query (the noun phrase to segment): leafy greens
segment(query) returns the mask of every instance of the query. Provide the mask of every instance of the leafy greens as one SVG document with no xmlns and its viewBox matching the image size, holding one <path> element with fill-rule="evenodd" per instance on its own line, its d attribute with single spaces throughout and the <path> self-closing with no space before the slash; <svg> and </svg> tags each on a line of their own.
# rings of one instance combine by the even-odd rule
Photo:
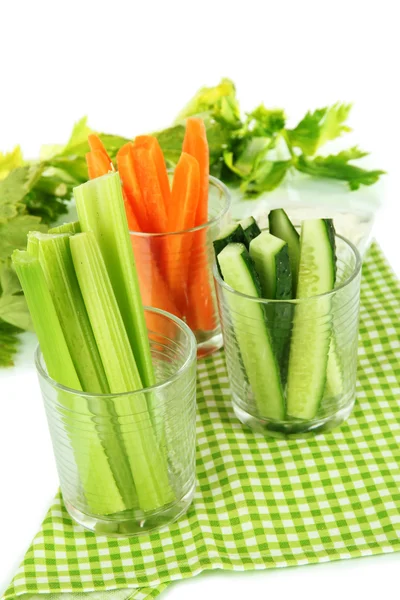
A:
<svg viewBox="0 0 400 600">
<path fill-rule="evenodd" d="M 286 127 L 285 110 L 277 108 L 269 109 L 261 105 L 242 117 L 233 82 L 225 77 L 217 86 L 201 88 L 181 111 L 172 126 L 153 134 L 158 138 L 168 165 L 173 166 L 179 161 L 185 129 L 185 118 L 195 115 L 202 117 L 206 125 L 210 154 L 210 172 L 230 186 L 240 188 L 244 198 L 271 191 L 280 185 L 290 171 L 298 171 L 313 177 L 331 178 L 346 182 L 351 190 L 376 183 L 383 171 L 378 170 L 368 171 L 352 163 L 368 154 L 355 147 L 329 156 L 315 155 L 326 142 L 339 137 L 350 130 L 346 123 L 352 105 L 339 103 L 310 112 L 292 129 Z M 7 154 L 0 153 L 0 366 L 9 366 L 17 347 L 17 333 L 30 327 L 30 321 L 24 297 L 9 263 L 9 257 L 14 249 L 25 247 L 27 234 L 30 230 L 43 231 L 67 212 L 73 188 L 87 180 L 88 176 L 85 156 L 89 149 L 87 138 L 91 131 L 85 116 L 74 125 L 70 138 L 65 145 L 46 145 L 42 147 L 39 160 L 24 162 L 19 145 Z M 99 134 L 112 160 L 129 138 L 108 134 Z"/>
</svg>

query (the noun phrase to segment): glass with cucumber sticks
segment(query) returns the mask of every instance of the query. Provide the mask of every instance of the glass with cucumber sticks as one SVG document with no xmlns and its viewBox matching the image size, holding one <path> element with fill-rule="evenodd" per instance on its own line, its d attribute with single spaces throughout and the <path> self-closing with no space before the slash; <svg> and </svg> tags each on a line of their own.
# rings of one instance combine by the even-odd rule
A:
<svg viewBox="0 0 400 600">
<path fill-rule="evenodd" d="M 299 229 L 295 228 L 283 210 L 278 208 L 269 214 L 269 230 L 261 231 L 252 217 L 228 226 L 214 242 L 216 258 L 214 269 L 227 366 L 231 385 L 234 411 L 240 421 L 255 430 L 274 437 L 299 437 L 326 431 L 342 423 L 350 414 L 355 402 L 361 259 L 357 249 L 348 241 L 335 233 L 333 222 L 328 219 L 305 220 Z"/>
<path fill-rule="evenodd" d="M 27 251 L 14 251 L 13 263 L 22 286 L 39 342 L 36 364 L 54 450 L 63 498 L 68 512 L 78 523 L 100 534 L 129 536 L 148 532 L 172 522 L 187 510 L 194 495 L 195 475 L 196 341 L 188 326 L 175 316 L 158 309 L 143 308 L 125 211 L 119 173 L 110 173 L 86 183 L 74 189 L 79 221 L 55 228 L 48 233 L 31 232 L 28 236 Z"/>
</svg>

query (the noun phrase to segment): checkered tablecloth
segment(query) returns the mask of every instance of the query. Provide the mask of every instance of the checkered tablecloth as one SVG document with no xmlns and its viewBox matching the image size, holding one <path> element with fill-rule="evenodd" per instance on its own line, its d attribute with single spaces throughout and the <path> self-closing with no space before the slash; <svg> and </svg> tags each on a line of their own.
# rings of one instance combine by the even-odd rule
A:
<svg viewBox="0 0 400 600">
<path fill-rule="evenodd" d="M 301 565 L 397 551 L 400 544 L 400 287 L 377 246 L 373 244 L 363 268 L 357 401 L 352 417 L 336 431 L 307 440 L 270 440 L 246 430 L 235 418 L 230 404 L 229 385 L 222 352 L 200 363 L 198 371 L 197 469 L 198 485 L 194 503 L 186 517 L 164 531 L 140 538 L 118 539 L 98 537 L 73 524 L 57 496 L 4 598 L 10 600 L 22 595 L 24 600 L 139 599 L 156 597 L 171 581 L 193 576 L 207 569 L 246 570 Z"/>
</svg>

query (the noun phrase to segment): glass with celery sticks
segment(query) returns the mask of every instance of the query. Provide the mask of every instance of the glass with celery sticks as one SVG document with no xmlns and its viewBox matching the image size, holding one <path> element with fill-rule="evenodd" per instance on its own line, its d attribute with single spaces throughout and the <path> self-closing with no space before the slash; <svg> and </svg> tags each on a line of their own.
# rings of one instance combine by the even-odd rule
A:
<svg viewBox="0 0 400 600">
<path fill-rule="evenodd" d="M 149 233 L 130 231 L 131 239 L 136 261 L 142 298 L 145 305 L 157 307 L 174 314 L 186 322 L 196 336 L 198 357 L 205 356 L 221 348 L 223 344 L 212 272 L 212 266 L 214 258 L 212 243 L 222 229 L 230 220 L 230 195 L 225 185 L 214 177 L 209 176 L 208 221 L 202 225 L 189 229 L 164 233 Z M 168 173 L 171 180 L 173 173 Z"/>
<path fill-rule="evenodd" d="M 50 430 L 65 506 L 75 521 L 99 534 L 119 536 L 138 535 L 165 526 L 186 512 L 193 498 L 195 483 L 195 447 L 196 343 L 192 332 L 182 321 L 160 310 L 148 308 L 145 312 L 156 383 L 151 387 L 132 392 L 109 394 L 84 393 L 59 384 L 49 376 L 39 346 L 36 352 L 36 365 Z M 99 441 L 107 450 L 113 477 L 109 478 L 107 468 L 100 459 Z"/>
<path fill-rule="evenodd" d="M 220 315 L 234 411 L 240 421 L 255 431 L 274 437 L 303 437 L 329 430 L 343 422 L 351 413 L 355 402 L 361 259 L 354 245 L 341 236 L 335 235 L 336 255 L 336 281 L 331 291 L 313 296 L 288 300 L 266 299 L 238 292 L 224 280 L 216 262 L 214 269 Z"/>
</svg>

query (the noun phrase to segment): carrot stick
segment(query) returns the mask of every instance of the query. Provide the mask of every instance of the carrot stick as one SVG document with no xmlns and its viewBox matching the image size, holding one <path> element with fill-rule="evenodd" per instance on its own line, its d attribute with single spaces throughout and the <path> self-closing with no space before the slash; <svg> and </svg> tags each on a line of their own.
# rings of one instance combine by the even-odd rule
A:
<svg viewBox="0 0 400 600">
<path fill-rule="evenodd" d="M 203 120 L 195 117 L 189 117 L 186 122 L 186 130 L 183 145 L 183 151 L 191 155 L 196 158 L 199 164 L 200 174 L 200 197 L 197 209 L 195 224 L 196 226 L 205 224 L 208 219 L 208 197 L 209 175 L 209 151 L 205 126 Z"/>
<path fill-rule="evenodd" d="M 189 272 L 187 322 L 193 330 L 213 331 L 216 327 L 216 318 L 213 297 L 211 275 L 207 250 L 207 238 L 206 229 L 194 233 L 192 252 L 192 264 L 196 266 Z M 196 158 L 199 164 L 200 176 L 200 193 L 195 222 L 196 226 L 205 224 L 208 219 L 208 193 L 209 171 L 209 153 L 205 125 L 201 118 L 189 117 L 186 122 L 186 130 L 183 145 L 183 150 Z"/>
<path fill-rule="evenodd" d="M 147 232 L 167 232 L 167 214 L 162 191 L 158 175 L 157 166 L 152 151 L 144 146 L 134 144 L 132 150 L 132 155 L 133 165 L 140 188 L 142 194 L 143 202 L 149 217 L 146 228 Z"/>
<path fill-rule="evenodd" d="M 154 136 L 143 135 L 135 137 L 134 146 L 137 148 L 146 148 L 150 153 L 155 164 L 160 188 L 164 201 L 164 205 L 168 214 L 171 198 L 171 189 L 163 153 L 158 141 Z"/>
<path fill-rule="evenodd" d="M 99 150 L 94 150 L 86 154 L 86 162 L 87 162 L 89 178 L 92 179 L 99 177 L 108 173 L 112 168 L 112 164 L 108 156 Z"/>
<path fill-rule="evenodd" d="M 157 266 L 151 245 L 152 241 L 145 238 L 131 236 L 142 298 L 144 305 L 157 307 L 180 316 L 180 312 L 171 298 L 171 294 Z M 139 214 L 143 218 L 143 204 L 140 189 L 135 175 L 131 153 L 133 146 L 132 142 L 121 147 L 117 155 L 118 168 L 123 185 L 124 203 L 130 231 L 140 232 L 144 230 L 139 222 Z M 111 161 L 100 139 L 92 133 L 88 138 L 91 151 L 86 156 L 90 178 L 98 177 L 107 173 L 111 166 Z M 160 320 L 150 313 L 146 313 L 146 322 L 149 329 L 160 330 Z M 168 336 L 169 332 L 164 324 L 163 334 Z"/>
<path fill-rule="evenodd" d="M 130 142 L 120 148 L 117 154 L 117 164 L 123 186 L 124 191 L 131 205 L 139 226 L 139 230 L 147 232 L 150 231 L 149 217 L 143 199 L 142 194 L 135 171 L 133 161 L 133 144 Z"/>
<path fill-rule="evenodd" d="M 170 209 L 168 219 L 168 230 L 176 232 L 193 228 L 195 223 L 196 212 L 200 193 L 200 179 L 199 166 L 197 160 L 188 154 L 183 152 L 175 169 L 172 188 Z M 187 233 L 177 233 L 168 240 L 168 251 L 166 269 L 166 278 L 174 299 L 182 311 L 186 313 L 187 297 L 187 284 L 189 272 L 190 254 L 194 233 L 190 232 Z"/>
<path fill-rule="evenodd" d="M 144 305 L 160 308 L 179 317 L 183 316 L 174 302 L 170 291 L 156 263 L 153 252 L 153 239 L 144 237 L 131 235 L 132 246 L 134 252 L 142 299 Z M 147 312 L 145 313 L 148 330 L 157 331 L 170 338 L 172 334 L 167 322 L 163 322 L 157 315 Z"/>
<path fill-rule="evenodd" d="M 136 232 L 140 231 L 140 227 L 132 207 L 131 203 L 128 198 L 124 190 L 123 189 L 124 202 L 125 210 L 127 218 L 129 230 L 132 231 L 136 231 Z"/>
<path fill-rule="evenodd" d="M 88 140 L 89 146 L 91 151 L 98 150 L 102 152 L 106 155 L 109 160 L 110 163 L 112 161 L 111 160 L 103 143 L 99 137 L 95 134 L 89 134 L 88 136 Z"/>
<path fill-rule="evenodd" d="M 175 170 L 172 187 L 170 209 L 168 216 L 168 227 L 169 231 L 179 231 L 192 228 L 195 226 L 197 208 L 200 195 L 200 175 L 199 164 L 196 158 L 184 152 L 183 151 Z"/>
</svg>

